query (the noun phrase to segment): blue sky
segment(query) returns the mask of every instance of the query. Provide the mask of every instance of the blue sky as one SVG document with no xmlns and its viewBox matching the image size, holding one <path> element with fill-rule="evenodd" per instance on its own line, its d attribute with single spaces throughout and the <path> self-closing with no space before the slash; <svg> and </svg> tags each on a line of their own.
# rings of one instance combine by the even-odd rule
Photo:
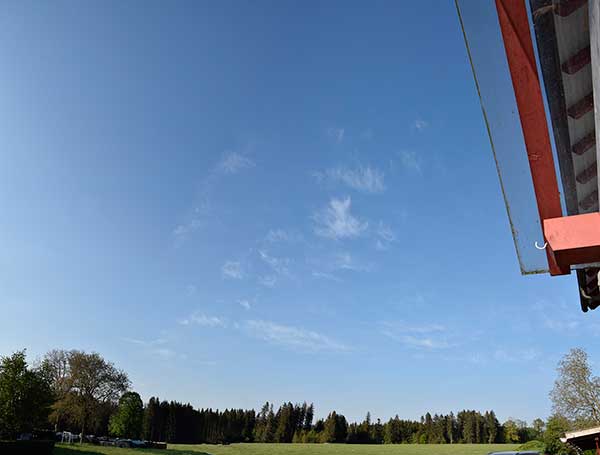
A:
<svg viewBox="0 0 600 455">
<path fill-rule="evenodd" d="M 96 350 L 126 370 L 145 399 L 153 395 L 206 407 L 258 407 L 265 401 L 314 401 L 320 416 L 334 408 L 354 420 L 365 416 L 418 418 L 422 413 L 494 408 L 502 419 L 546 417 L 556 361 L 571 347 L 586 345 L 593 359 L 598 353 L 596 315 L 579 312 L 575 277 L 520 276 L 496 174 L 453 2 L 327 2 L 181 2 L 107 3 L 6 3 L 0 21 L 0 208 L 0 300 L 2 307 L 0 353 L 26 348 L 33 359 L 52 348 Z"/>
</svg>

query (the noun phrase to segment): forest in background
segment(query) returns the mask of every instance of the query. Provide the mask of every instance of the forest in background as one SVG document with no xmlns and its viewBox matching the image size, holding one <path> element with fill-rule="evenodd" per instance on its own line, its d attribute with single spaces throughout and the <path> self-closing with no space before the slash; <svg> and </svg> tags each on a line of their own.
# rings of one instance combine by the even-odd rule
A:
<svg viewBox="0 0 600 455">
<path fill-rule="evenodd" d="M 467 410 L 447 414 L 427 413 L 418 420 L 402 419 L 397 415 L 385 421 L 372 418 L 369 412 L 361 422 L 350 422 L 338 411 L 330 411 L 326 418 L 316 419 L 314 404 L 286 402 L 277 407 L 267 401 L 260 410 L 195 408 L 191 405 L 152 397 L 145 403 L 137 392 L 133 391 L 127 374 L 96 353 L 77 351 L 52 350 L 32 366 L 28 364 L 24 350 L 0 358 L 0 439 L 14 440 L 21 434 L 38 430 L 69 431 L 78 434 L 192 444 L 210 443 L 335 443 L 358 444 L 469 444 L 518 443 L 539 440 L 549 454 L 568 455 L 570 451 L 558 440 L 566 431 L 600 425 L 600 378 L 593 376 L 587 355 L 582 349 L 573 349 L 559 362 L 557 379 L 550 395 L 554 413 L 545 421 L 539 418 L 528 424 L 521 420 L 509 419 L 501 424 L 492 410 L 483 412 Z"/>
<path fill-rule="evenodd" d="M 526 442 L 541 437 L 545 424 L 543 420 L 537 418 L 530 427 L 523 421 L 510 419 L 501 425 L 493 411 L 479 412 L 471 409 L 445 415 L 426 413 L 419 421 L 400 419 L 398 415 L 383 423 L 380 419 L 373 420 L 368 412 L 363 422 L 350 422 L 341 414 L 335 411 L 330 412 L 326 418 L 314 420 L 314 404 L 303 404 L 284 403 L 278 408 L 267 402 L 262 406 L 261 411 L 237 409 L 225 410 L 195 409 L 189 404 L 161 401 L 153 396 L 144 408 L 143 433 L 146 439 L 185 443 L 232 443 L 237 442 L 387 444 L 412 443 L 424 444 L 481 443 Z"/>
</svg>

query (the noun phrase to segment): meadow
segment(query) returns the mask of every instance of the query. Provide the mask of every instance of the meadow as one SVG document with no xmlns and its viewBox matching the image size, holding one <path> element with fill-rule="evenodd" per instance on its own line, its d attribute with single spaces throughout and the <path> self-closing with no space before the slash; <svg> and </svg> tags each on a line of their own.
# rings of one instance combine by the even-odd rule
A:
<svg viewBox="0 0 600 455">
<path fill-rule="evenodd" d="M 500 444 L 490 445 L 486 444 L 424 445 L 401 444 L 395 445 L 361 445 L 339 444 L 257 444 L 205 445 L 187 445 L 169 444 L 168 450 L 130 449 L 125 449 L 87 445 L 57 445 L 54 452 L 55 455 L 138 455 L 150 453 L 168 455 L 308 455 L 486 455 L 491 452 L 516 450 L 519 445 Z"/>
</svg>

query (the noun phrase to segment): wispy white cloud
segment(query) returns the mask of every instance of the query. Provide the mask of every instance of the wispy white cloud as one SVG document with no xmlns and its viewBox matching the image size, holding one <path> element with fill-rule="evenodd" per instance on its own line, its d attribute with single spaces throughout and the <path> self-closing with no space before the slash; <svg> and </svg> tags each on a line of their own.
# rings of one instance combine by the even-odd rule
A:
<svg viewBox="0 0 600 455">
<path fill-rule="evenodd" d="M 271 321 L 250 319 L 229 322 L 225 317 L 208 316 L 202 313 L 197 312 L 184 319 L 178 320 L 179 324 L 187 326 L 196 325 L 203 327 L 235 330 L 252 337 L 293 350 L 309 352 L 332 351 L 348 351 L 351 349 L 346 345 L 325 335 L 315 332 L 292 326 L 280 324 Z M 143 346 L 153 347 L 155 353 L 167 357 L 171 357 L 171 350 L 161 344 L 157 346 L 147 344 L 142 342 Z M 238 300 L 239 305 L 247 310 L 251 309 L 251 303 L 247 300 Z M 138 344 L 138 340 L 134 340 L 134 344 Z"/>
<path fill-rule="evenodd" d="M 251 304 L 248 300 L 244 299 L 240 299 L 242 300 L 238 300 L 238 304 L 242 307 L 247 310 L 250 310 L 251 308 Z"/>
<path fill-rule="evenodd" d="M 159 338 L 151 340 L 143 340 L 132 338 L 122 338 L 123 341 L 141 347 L 146 352 L 151 355 L 165 360 L 176 359 L 184 360 L 187 358 L 187 354 L 180 353 L 166 346 L 168 340 L 164 338 Z"/>
<path fill-rule="evenodd" d="M 302 236 L 299 232 L 281 229 L 270 229 L 265 238 L 267 242 L 275 243 L 284 242 L 298 242 L 302 240 Z"/>
<path fill-rule="evenodd" d="M 588 320 L 583 318 L 581 314 L 574 312 L 572 307 L 565 302 L 559 301 L 539 301 L 534 306 L 534 312 L 531 316 L 536 319 L 530 322 L 534 325 L 541 325 L 545 328 L 563 335 L 576 336 L 583 332 L 590 334 L 597 335 L 598 331 L 596 326 Z"/>
<path fill-rule="evenodd" d="M 186 360 L 187 358 L 187 354 L 179 353 L 169 348 L 163 347 L 157 348 L 152 350 L 152 354 L 165 360 L 175 359 Z"/>
<path fill-rule="evenodd" d="M 338 277 L 330 273 L 323 272 L 317 271 L 313 271 L 312 274 L 313 277 L 332 281 L 337 282 L 341 282 L 344 280 L 342 280 Z"/>
<path fill-rule="evenodd" d="M 393 242 L 396 240 L 396 236 L 394 232 L 390 226 L 380 221 L 377 231 L 377 235 L 383 240 L 387 242 Z"/>
<path fill-rule="evenodd" d="M 167 343 L 167 340 L 164 338 L 159 338 L 151 340 L 144 340 L 133 338 L 123 337 L 122 340 L 128 343 L 133 344 L 140 346 L 148 347 L 160 345 Z"/>
<path fill-rule="evenodd" d="M 242 279 L 244 276 L 243 270 L 240 262 L 234 261 L 226 261 L 224 265 L 222 266 L 221 271 L 223 276 L 227 278 L 236 279 Z"/>
<path fill-rule="evenodd" d="M 487 356 L 477 352 L 475 353 L 469 354 L 465 357 L 458 359 L 452 359 L 450 360 L 462 361 L 460 362 L 465 361 L 473 364 L 480 365 L 487 363 L 488 358 Z"/>
<path fill-rule="evenodd" d="M 403 322 L 389 323 L 391 322 L 385 322 L 381 324 L 381 332 L 382 334 L 403 344 L 408 347 L 432 350 L 447 349 L 456 345 L 448 341 L 447 330 L 445 326 L 438 324 L 410 325 Z"/>
<path fill-rule="evenodd" d="M 223 318 L 214 316 L 208 316 L 204 314 L 200 313 L 194 313 L 187 318 L 179 320 L 179 324 L 184 325 L 198 325 L 203 327 L 218 328 L 226 328 L 228 325 L 227 320 Z"/>
<path fill-rule="evenodd" d="M 173 231 L 173 235 L 178 241 L 183 239 L 193 232 L 203 227 L 205 224 L 206 217 L 209 212 L 208 206 L 203 204 L 204 205 L 194 208 L 194 209 L 190 220 L 175 227 Z"/>
<path fill-rule="evenodd" d="M 539 357 L 539 353 L 536 349 L 530 348 L 527 349 L 507 350 L 500 348 L 494 352 L 493 359 L 497 361 L 508 362 L 529 362 L 534 360 Z"/>
<path fill-rule="evenodd" d="M 313 217 L 315 224 L 314 232 L 318 235 L 324 237 L 338 240 L 339 239 L 358 237 L 368 229 L 368 222 L 356 218 L 350 213 L 351 207 L 351 197 L 343 199 L 332 198 L 328 206 L 316 213 Z"/>
<path fill-rule="evenodd" d="M 566 333 L 571 333 L 579 330 L 580 326 L 579 321 L 567 319 L 555 319 L 548 317 L 543 317 L 543 324 L 545 328 L 559 332 Z"/>
<path fill-rule="evenodd" d="M 345 134 L 345 130 L 344 128 L 340 128 L 330 127 L 332 128 L 328 128 L 327 132 L 328 136 L 334 140 L 335 142 L 339 143 L 343 142 Z"/>
<path fill-rule="evenodd" d="M 459 354 L 446 359 L 456 362 L 468 362 L 473 364 L 482 365 L 490 363 L 526 363 L 535 362 L 541 360 L 541 352 L 534 347 L 521 349 L 519 348 L 510 348 L 508 349 L 499 347 L 491 350 L 476 352 L 464 355 Z"/>
<path fill-rule="evenodd" d="M 289 268 L 290 261 L 289 258 L 278 258 L 270 255 L 266 252 L 262 250 L 259 250 L 259 255 L 262 261 L 270 267 L 277 275 L 286 276 L 291 276 Z"/>
<path fill-rule="evenodd" d="M 371 262 L 366 261 L 348 251 L 338 251 L 333 253 L 320 254 L 307 258 L 307 262 L 311 268 L 311 274 L 314 278 L 328 280 L 335 282 L 343 282 L 344 280 L 340 275 L 344 272 L 372 272 L 376 266 Z"/>
<path fill-rule="evenodd" d="M 430 125 L 424 120 L 420 119 L 416 119 L 413 123 L 412 125 L 413 129 L 415 129 L 418 131 L 422 131 L 428 127 Z"/>
<path fill-rule="evenodd" d="M 173 229 L 172 234 L 177 244 L 181 244 L 189 235 L 205 226 L 213 214 L 213 208 L 211 203 L 213 190 L 220 180 L 226 176 L 236 174 L 244 169 L 254 167 L 255 163 L 245 155 L 235 152 L 226 152 L 216 164 L 211 169 L 205 177 L 201 180 L 197 194 L 192 207 L 183 222 L 179 224 Z"/>
<path fill-rule="evenodd" d="M 388 336 L 399 341 L 408 346 L 419 348 L 434 349 L 446 349 L 452 346 L 445 340 L 441 339 L 436 339 L 432 337 L 428 337 L 409 335 L 403 335 L 399 336 L 390 334 Z"/>
<path fill-rule="evenodd" d="M 250 335 L 270 343 L 295 350 L 309 352 L 335 351 L 339 352 L 350 351 L 349 347 L 325 335 L 299 328 L 275 323 L 270 321 L 258 320 L 249 320 L 245 322 L 244 327 Z"/>
<path fill-rule="evenodd" d="M 335 183 L 342 183 L 353 189 L 366 193 L 380 193 L 385 190 L 384 179 L 384 173 L 376 168 L 359 166 L 356 170 L 343 167 L 337 167 L 329 169 L 325 171 L 317 171 L 312 174 L 319 182 L 328 181 Z"/>
<path fill-rule="evenodd" d="M 402 321 L 392 323 L 388 322 L 384 323 L 385 326 L 395 329 L 401 332 L 408 332 L 420 334 L 435 333 L 440 333 L 448 331 L 445 325 L 435 323 L 419 324 L 408 324 Z"/>
<path fill-rule="evenodd" d="M 366 264 L 357 260 L 351 253 L 347 252 L 342 252 L 335 255 L 332 265 L 335 270 L 367 271 L 372 270 L 372 264 Z"/>
<path fill-rule="evenodd" d="M 405 169 L 413 171 L 419 173 L 421 172 L 421 165 L 419 157 L 416 152 L 407 150 L 402 150 L 399 154 L 401 164 Z"/>
<path fill-rule="evenodd" d="M 376 233 L 377 237 L 376 242 L 376 248 L 379 250 L 387 250 L 390 244 L 396 241 L 396 237 L 395 233 L 392 228 L 388 225 L 380 221 Z"/>
<path fill-rule="evenodd" d="M 258 283 L 263 286 L 267 287 L 272 288 L 276 285 L 277 281 L 277 277 L 273 275 L 266 275 L 258 278 Z"/>
<path fill-rule="evenodd" d="M 252 160 L 245 156 L 236 152 L 227 152 L 223 157 L 216 168 L 225 174 L 235 174 L 244 169 L 253 167 L 256 165 Z"/>
</svg>

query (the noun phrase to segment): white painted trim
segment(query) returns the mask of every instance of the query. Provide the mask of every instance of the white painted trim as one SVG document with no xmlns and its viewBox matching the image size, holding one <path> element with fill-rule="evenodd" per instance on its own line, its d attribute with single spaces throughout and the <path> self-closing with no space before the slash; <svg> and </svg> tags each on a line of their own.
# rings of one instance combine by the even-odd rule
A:
<svg viewBox="0 0 600 455">
<path fill-rule="evenodd" d="M 560 439 L 562 442 L 566 442 L 572 439 L 597 434 L 600 436 L 600 427 L 596 427 L 592 428 L 589 428 L 589 429 L 565 433 L 565 437 Z M 594 3 L 596 2 L 592 2 L 590 3 Z"/>
</svg>

